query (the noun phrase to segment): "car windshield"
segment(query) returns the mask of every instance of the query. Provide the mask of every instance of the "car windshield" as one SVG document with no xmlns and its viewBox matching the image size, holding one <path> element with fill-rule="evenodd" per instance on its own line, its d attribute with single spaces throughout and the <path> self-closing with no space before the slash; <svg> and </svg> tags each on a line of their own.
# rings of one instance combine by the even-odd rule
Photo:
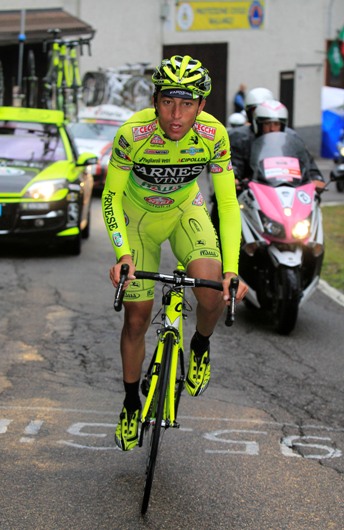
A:
<svg viewBox="0 0 344 530">
<path fill-rule="evenodd" d="M 69 129 L 74 137 L 75 139 L 96 140 L 112 141 L 120 125 L 104 121 L 104 122 L 91 123 L 89 122 L 81 122 L 73 123 L 69 125 Z"/>
<path fill-rule="evenodd" d="M 63 143 L 56 125 L 50 124 L 7 121 L 0 121 L 0 159 L 6 159 L 22 161 L 31 163 L 36 162 L 54 162 L 67 159 Z"/>
</svg>

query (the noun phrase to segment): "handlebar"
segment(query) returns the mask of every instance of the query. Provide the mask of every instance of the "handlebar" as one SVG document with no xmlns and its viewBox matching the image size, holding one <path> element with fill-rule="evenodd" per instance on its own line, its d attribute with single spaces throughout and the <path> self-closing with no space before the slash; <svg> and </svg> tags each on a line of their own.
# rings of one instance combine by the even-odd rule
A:
<svg viewBox="0 0 344 530">
<path fill-rule="evenodd" d="M 148 279 L 166 284 L 170 284 L 178 286 L 193 287 L 200 287 L 211 288 L 219 291 L 223 291 L 223 286 L 221 282 L 211 280 L 187 277 L 183 271 L 177 270 L 172 274 L 157 273 L 137 270 L 135 274 L 136 279 Z M 230 292 L 230 305 L 228 306 L 227 315 L 225 321 L 225 326 L 230 326 L 234 323 L 235 317 L 236 294 L 238 289 L 239 279 L 236 277 L 231 279 L 229 290 Z M 123 287 L 128 275 L 129 269 L 128 263 L 121 266 L 120 276 L 120 280 L 115 292 L 114 305 L 115 311 L 119 312 L 122 308 L 124 293 Z"/>
<path fill-rule="evenodd" d="M 62 33 L 60 29 L 57 28 L 53 29 L 48 29 L 47 32 L 53 36 L 43 41 L 43 51 L 46 52 L 48 45 L 53 43 L 64 44 L 71 49 L 79 47 L 80 53 L 83 56 L 83 47 L 87 46 L 89 57 L 91 54 L 91 41 L 94 37 L 95 33 L 95 30 L 91 31 L 90 36 L 86 37 L 75 38 L 70 39 L 62 37 Z"/>
</svg>

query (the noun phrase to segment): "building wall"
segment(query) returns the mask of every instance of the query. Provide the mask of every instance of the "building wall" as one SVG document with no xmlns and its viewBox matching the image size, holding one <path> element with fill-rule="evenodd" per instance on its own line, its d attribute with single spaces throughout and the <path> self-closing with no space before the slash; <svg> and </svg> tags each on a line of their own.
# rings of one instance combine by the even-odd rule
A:
<svg viewBox="0 0 344 530">
<path fill-rule="evenodd" d="M 160 62 L 163 44 L 178 44 L 228 42 L 228 63 L 222 66 L 227 77 L 227 114 L 232 113 L 232 99 L 240 83 L 245 83 L 249 89 L 258 86 L 265 86 L 271 89 L 278 100 L 279 96 L 280 72 L 293 71 L 295 75 L 294 94 L 294 128 L 319 126 L 321 119 L 321 88 L 325 80 L 326 39 L 333 39 L 344 24 L 344 0 L 265 0 L 265 20 L 263 29 L 250 29 L 190 31 L 176 31 L 175 26 L 176 13 L 181 2 L 177 0 L 110 0 L 15 0 L 2 0 L 0 9 L 12 9 L 61 7 L 90 24 L 97 30 L 92 46 L 92 57 L 81 57 L 81 68 L 83 72 L 101 67 L 119 66 L 125 63 L 149 62 L 154 65 Z"/>
</svg>

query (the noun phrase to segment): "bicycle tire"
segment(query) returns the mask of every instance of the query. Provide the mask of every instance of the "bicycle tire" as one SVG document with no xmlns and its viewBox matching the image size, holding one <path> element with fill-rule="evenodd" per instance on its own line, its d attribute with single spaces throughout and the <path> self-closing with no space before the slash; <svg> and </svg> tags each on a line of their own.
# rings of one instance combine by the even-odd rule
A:
<svg viewBox="0 0 344 530">
<path fill-rule="evenodd" d="M 151 441 L 146 472 L 146 476 L 143 499 L 141 509 L 141 514 L 144 515 L 148 508 L 154 475 L 156 462 L 159 446 L 160 437 L 166 396 L 169 379 L 172 353 L 174 338 L 172 333 L 168 332 L 165 336 L 165 339 L 157 389 L 158 397 L 157 395 L 156 413 L 155 424 L 151 428 Z"/>
<path fill-rule="evenodd" d="M 26 102 L 29 108 L 33 108 L 38 106 L 38 78 L 36 75 L 35 62 L 35 58 L 34 51 L 30 49 L 28 52 L 27 67 L 27 74 L 26 81 L 27 85 L 26 88 Z"/>
<path fill-rule="evenodd" d="M 57 106 L 56 100 L 57 96 L 56 94 L 57 90 L 56 85 L 56 74 L 55 67 L 53 63 L 53 54 L 52 50 L 48 50 L 47 59 L 48 66 L 46 75 L 42 79 L 43 82 L 42 87 L 42 100 L 41 100 L 43 108 L 51 110 L 56 110 Z"/>
<path fill-rule="evenodd" d="M 106 82 L 105 75 L 101 72 L 86 72 L 83 77 L 82 84 L 82 97 L 83 101 L 86 106 L 93 106 L 100 105 L 103 101 L 105 92 Z"/>
</svg>

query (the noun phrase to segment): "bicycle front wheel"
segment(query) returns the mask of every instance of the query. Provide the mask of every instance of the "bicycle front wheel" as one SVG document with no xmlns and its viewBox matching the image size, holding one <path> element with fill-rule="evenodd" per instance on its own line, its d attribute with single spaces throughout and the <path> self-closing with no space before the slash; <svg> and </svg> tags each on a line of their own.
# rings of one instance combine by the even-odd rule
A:
<svg viewBox="0 0 344 530">
<path fill-rule="evenodd" d="M 155 467 L 158 451 L 164 411 L 165 401 L 169 379 L 174 336 L 172 333 L 167 333 L 165 336 L 164 348 L 163 353 L 157 388 L 156 412 L 155 423 L 152 427 L 149 455 L 148 459 L 144 492 L 141 510 L 143 516 L 146 512 L 148 507 L 150 496 L 154 475 Z"/>
</svg>

